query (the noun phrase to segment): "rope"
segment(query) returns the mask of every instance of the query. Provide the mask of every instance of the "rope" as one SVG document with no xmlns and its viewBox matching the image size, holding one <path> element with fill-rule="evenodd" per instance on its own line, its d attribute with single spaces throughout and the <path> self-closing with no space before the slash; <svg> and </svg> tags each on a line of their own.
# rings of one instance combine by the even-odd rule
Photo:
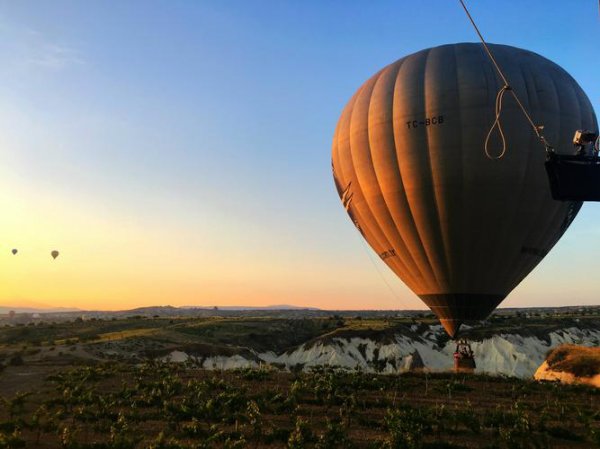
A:
<svg viewBox="0 0 600 449">
<path fill-rule="evenodd" d="M 510 85 L 504 73 L 493 55 L 481 33 L 463 0 L 459 0 L 466 14 L 480 39 L 483 46 L 488 56 L 502 80 L 504 85 L 498 93 L 496 100 L 496 119 L 490 131 L 486 140 L 486 144 L 485 151 L 487 156 L 491 159 L 500 159 L 505 154 L 505 140 L 499 122 L 499 116 L 501 111 L 502 97 L 507 89 L 511 93 L 525 117 L 531 126 L 537 137 L 545 147 L 547 152 L 552 152 L 553 148 L 546 140 L 542 133 L 543 125 L 536 125 L 517 95 Z M 499 156 L 494 157 L 490 157 L 487 148 L 487 141 L 494 127 L 497 126 L 502 137 L 503 145 L 503 149 Z M 500 110 L 498 110 L 498 103 L 500 103 Z"/>
<path fill-rule="evenodd" d="M 367 254 L 372 264 L 379 275 L 388 288 L 395 300 L 397 300 L 404 309 L 405 310 L 409 310 L 405 301 L 401 299 L 389 283 L 377 265 L 371 253 L 371 248 L 367 246 L 365 240 L 361 237 L 361 241 L 363 244 L 363 248 Z"/>
<path fill-rule="evenodd" d="M 501 125 L 500 118 L 502 107 L 502 100 L 505 92 L 511 89 L 509 85 L 504 85 L 499 91 L 496 97 L 495 108 L 495 120 L 486 137 L 484 145 L 485 155 L 490 159 L 501 159 L 504 155 L 506 151 L 506 141 L 504 133 Z M 496 156 L 490 155 L 488 147 L 489 140 L 493 131 L 496 126 L 499 132 L 502 145 L 502 149 L 500 153 Z"/>
</svg>

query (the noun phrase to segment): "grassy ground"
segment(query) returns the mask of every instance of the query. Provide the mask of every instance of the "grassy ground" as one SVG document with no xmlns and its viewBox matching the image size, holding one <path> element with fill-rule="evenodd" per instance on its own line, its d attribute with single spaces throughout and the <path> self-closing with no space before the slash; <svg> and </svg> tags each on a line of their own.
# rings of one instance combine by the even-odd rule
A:
<svg viewBox="0 0 600 449">
<path fill-rule="evenodd" d="M 326 318 L 307 318 L 301 319 L 242 317 L 173 318 L 151 318 L 133 317 L 115 320 L 78 320 L 53 323 L 44 322 L 26 325 L 0 327 L 0 353 L 24 346 L 33 347 L 44 347 L 80 343 L 99 343 L 138 338 L 147 341 L 151 341 L 166 349 L 172 349 L 185 344 L 203 344 L 218 347 L 245 348 L 261 352 L 270 350 L 279 353 L 306 342 L 335 337 L 370 336 L 381 338 L 396 333 L 416 337 L 426 326 L 439 324 L 434 318 L 409 318 L 387 317 L 371 318 L 331 316 Z M 485 324 L 466 329 L 462 335 L 474 341 L 502 333 L 509 333 L 546 338 L 550 332 L 570 327 L 600 329 L 600 316 L 576 316 L 526 317 L 511 315 L 507 316 L 493 316 Z"/>
<path fill-rule="evenodd" d="M 343 321 L 323 318 L 309 319 L 235 318 L 212 318 L 159 318 L 149 319 L 135 318 L 116 320 L 103 320 L 45 323 L 34 325 L 4 327 L 0 328 L 0 358 L 3 352 L 18 350 L 24 346 L 33 347 L 69 346 L 78 343 L 93 344 L 136 339 L 152 343 L 166 351 L 199 344 L 212 346 L 216 348 L 223 347 L 252 349 L 259 352 L 268 350 L 280 352 L 345 325 Z"/>
<path fill-rule="evenodd" d="M 349 339 L 354 337 L 369 338 L 379 342 L 393 342 L 398 334 L 417 340 L 430 330 L 429 326 L 439 324 L 432 317 L 371 317 L 332 315 L 328 317 L 291 319 L 253 316 L 207 317 L 162 317 L 147 318 L 136 316 L 123 319 L 103 319 L 63 321 L 55 323 L 43 322 L 0 327 L 0 365 L 9 365 L 20 358 L 26 361 L 51 361 L 61 365 L 65 354 L 89 359 L 142 361 L 149 357 L 154 358 L 166 356 L 173 351 L 181 351 L 199 358 L 239 354 L 249 360 L 258 361 L 255 353 L 271 351 L 280 354 L 285 351 L 291 351 L 304 343 L 307 347 L 320 343 L 330 343 L 336 338 Z M 539 317 L 514 315 L 493 316 L 487 323 L 466 329 L 463 335 L 473 341 L 504 333 L 518 334 L 548 339 L 550 332 L 570 327 L 600 329 L 600 317 L 581 315 Z M 435 338 L 441 348 L 449 338 L 441 332 Z"/>
<path fill-rule="evenodd" d="M 417 338 L 435 320 L 392 317 L 335 316 L 319 318 L 204 317 L 139 318 L 63 322 L 0 327 L 0 449 L 21 447 L 78 449 L 283 448 L 345 449 L 570 448 L 600 447 L 600 389 L 491 377 L 442 374 L 407 374 L 391 376 L 328 371 L 293 373 L 265 370 L 256 371 L 210 372 L 179 364 L 162 364 L 146 360 L 177 349 L 200 355 L 241 355 L 250 358 L 253 350 L 283 352 L 301 344 L 355 336 L 371 337 L 381 341 L 397 333 Z M 542 335 L 547 331 L 571 326 L 599 328 L 598 318 L 582 316 L 528 317 L 514 315 L 492 318 L 486 327 L 469 329 L 472 339 L 500 332 Z M 558 352 L 553 360 L 558 364 L 572 359 Z"/>
<path fill-rule="evenodd" d="M 299 345 L 310 339 L 336 329 L 339 325 L 337 320 L 323 319 L 288 320 L 284 319 L 236 318 L 205 320 L 194 324 L 184 323 L 173 328 L 174 331 L 197 338 L 201 338 L 204 343 L 219 345 L 225 345 L 250 348 L 258 352 L 272 351 L 278 353 Z"/>
<path fill-rule="evenodd" d="M 489 448 L 582 448 L 600 447 L 600 390 L 495 377 L 442 374 L 409 374 L 390 376 L 329 371 L 293 374 L 269 370 L 205 371 L 174 364 L 145 363 L 140 365 L 118 364 L 73 365 L 59 368 L 38 363 L 28 366 L 10 366 L 0 376 L 0 448 L 66 448 L 70 449 L 133 448 L 163 449 L 206 448 L 332 448 L 381 449 L 404 448 L 428 449 Z"/>
</svg>

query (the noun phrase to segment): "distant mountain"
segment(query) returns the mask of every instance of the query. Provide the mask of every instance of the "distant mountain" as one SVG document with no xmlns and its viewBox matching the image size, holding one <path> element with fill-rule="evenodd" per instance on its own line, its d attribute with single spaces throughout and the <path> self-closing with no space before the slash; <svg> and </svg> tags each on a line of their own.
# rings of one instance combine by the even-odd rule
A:
<svg viewBox="0 0 600 449">
<path fill-rule="evenodd" d="M 7 314 L 11 311 L 14 311 L 16 313 L 55 313 L 78 312 L 82 310 L 77 308 L 57 307 L 40 308 L 36 307 L 26 307 L 14 306 L 0 305 L 0 314 Z"/>
<path fill-rule="evenodd" d="M 125 313 L 139 313 L 170 312 L 174 312 L 180 309 L 179 308 L 168 305 L 166 306 L 155 306 L 137 307 L 139 308 L 121 310 L 117 311 L 112 311 L 116 313 L 118 312 Z"/>
<path fill-rule="evenodd" d="M 256 306 L 182 306 L 178 309 L 200 309 L 207 310 L 214 309 L 215 307 L 219 310 L 231 310 L 235 311 L 252 310 L 322 310 L 314 307 L 305 307 L 301 306 L 287 305 L 283 304 L 283 305 Z"/>
</svg>

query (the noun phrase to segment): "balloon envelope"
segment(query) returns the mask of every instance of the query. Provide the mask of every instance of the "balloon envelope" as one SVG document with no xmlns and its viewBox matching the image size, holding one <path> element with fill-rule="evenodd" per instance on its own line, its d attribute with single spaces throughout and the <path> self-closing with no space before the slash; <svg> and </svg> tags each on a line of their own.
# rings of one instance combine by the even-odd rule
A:
<svg viewBox="0 0 600 449">
<path fill-rule="evenodd" d="M 52 255 L 53 259 L 56 259 L 59 255 L 59 251 L 55 250 L 54 249 L 51 253 L 51 257 Z"/>
<path fill-rule="evenodd" d="M 544 166 L 545 152 L 510 93 L 504 96 L 501 120 L 507 146 L 506 156 L 497 160 L 487 159 L 483 147 L 486 135 L 495 119 L 494 106 L 497 92 L 503 85 L 480 44 L 462 43 L 427 49 L 401 59 L 379 71 L 356 92 L 342 112 L 333 138 L 332 165 L 336 187 L 346 211 L 363 236 L 380 257 L 436 314 L 450 335 L 454 337 L 462 321 L 485 319 L 546 255 L 566 230 L 580 209 L 581 202 L 560 202 L 552 200 Z M 572 77 L 556 64 L 534 53 L 513 47 L 489 44 L 491 49 L 515 91 L 537 124 L 545 124 L 544 134 L 559 152 L 572 152 L 572 135 L 577 128 L 597 131 L 596 117 L 588 98 Z M 490 143 L 490 153 L 501 151 L 501 141 L 493 133 Z"/>
<path fill-rule="evenodd" d="M 18 250 L 16 249 L 12 249 L 11 252 L 14 256 L 15 255 L 18 253 Z"/>
</svg>

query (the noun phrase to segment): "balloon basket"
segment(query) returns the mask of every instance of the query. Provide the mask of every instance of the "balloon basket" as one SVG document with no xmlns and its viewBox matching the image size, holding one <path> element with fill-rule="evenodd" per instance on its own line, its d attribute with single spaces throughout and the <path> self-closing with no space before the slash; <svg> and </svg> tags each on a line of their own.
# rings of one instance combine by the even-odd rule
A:
<svg viewBox="0 0 600 449">
<path fill-rule="evenodd" d="M 474 356 L 474 354 L 468 341 L 464 339 L 459 339 L 456 344 L 456 349 L 454 353 L 454 372 L 459 373 L 473 373 L 476 367 Z"/>
<path fill-rule="evenodd" d="M 598 156 L 572 155 L 561 155 L 554 153 L 549 153 L 545 165 L 550 185 L 553 200 L 566 201 L 600 201 L 600 159 Z"/>
</svg>

